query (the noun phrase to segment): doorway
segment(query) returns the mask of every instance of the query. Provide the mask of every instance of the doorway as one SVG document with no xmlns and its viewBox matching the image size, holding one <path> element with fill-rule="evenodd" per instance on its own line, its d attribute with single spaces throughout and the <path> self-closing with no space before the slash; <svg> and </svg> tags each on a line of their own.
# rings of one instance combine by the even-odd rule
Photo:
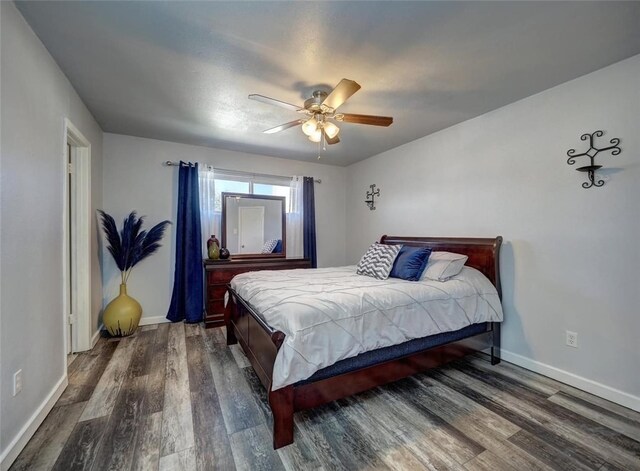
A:
<svg viewBox="0 0 640 471">
<path fill-rule="evenodd" d="M 238 252 L 242 254 L 260 253 L 264 244 L 264 206 L 257 207 L 239 206 L 239 248 Z"/>
<path fill-rule="evenodd" d="M 67 225 L 67 233 L 68 235 L 66 243 L 68 252 L 68 258 L 67 262 L 69 271 L 69 283 L 66 291 L 67 299 L 67 305 L 69 306 L 68 321 L 66 327 L 66 352 L 69 360 L 69 356 L 73 354 L 73 326 L 74 298 L 74 280 L 75 274 L 73 264 L 73 259 L 74 245 L 75 241 L 73 228 L 74 214 L 74 206 L 75 192 L 73 191 L 75 180 L 73 177 L 73 171 L 72 146 L 67 138 L 67 184 L 69 189 L 66 207 L 68 212 Z M 70 365 L 70 361 L 66 362 Z"/>
<path fill-rule="evenodd" d="M 91 147 L 89 142 L 69 120 L 65 120 L 64 165 L 65 172 L 64 179 L 63 244 L 63 313 L 64 339 L 66 355 L 92 349 L 91 304 L 91 252 L 91 210 L 90 153 Z"/>
</svg>

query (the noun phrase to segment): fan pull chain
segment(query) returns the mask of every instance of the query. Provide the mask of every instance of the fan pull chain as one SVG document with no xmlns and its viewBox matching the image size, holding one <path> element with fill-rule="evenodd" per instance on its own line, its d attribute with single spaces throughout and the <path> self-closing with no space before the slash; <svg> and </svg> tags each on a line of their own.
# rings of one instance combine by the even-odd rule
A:
<svg viewBox="0 0 640 471">
<path fill-rule="evenodd" d="M 325 138 L 325 134 L 323 129 L 321 133 L 321 138 L 319 142 L 318 140 L 318 155 L 317 159 L 320 160 L 321 156 L 321 148 L 322 146 L 322 150 L 326 151 Z"/>
</svg>

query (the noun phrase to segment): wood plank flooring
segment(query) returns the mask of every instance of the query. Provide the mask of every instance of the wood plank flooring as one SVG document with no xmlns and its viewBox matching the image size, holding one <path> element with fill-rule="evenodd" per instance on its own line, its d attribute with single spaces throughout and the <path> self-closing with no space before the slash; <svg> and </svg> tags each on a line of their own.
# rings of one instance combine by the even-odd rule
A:
<svg viewBox="0 0 640 471">
<path fill-rule="evenodd" d="M 295 444 L 276 451 L 272 450 L 271 419 L 266 393 L 238 346 L 227 347 L 222 329 L 204 329 L 201 325 L 165 324 L 143 327 L 135 335 L 122 339 L 101 339 L 92 351 L 77 355 L 69 365 L 69 385 L 57 404 L 10 469 L 15 470 L 269 470 L 467 470 L 640 470 L 640 413 L 633 411 L 507 363 L 492 366 L 479 355 L 312 410 L 295 414 Z"/>
</svg>

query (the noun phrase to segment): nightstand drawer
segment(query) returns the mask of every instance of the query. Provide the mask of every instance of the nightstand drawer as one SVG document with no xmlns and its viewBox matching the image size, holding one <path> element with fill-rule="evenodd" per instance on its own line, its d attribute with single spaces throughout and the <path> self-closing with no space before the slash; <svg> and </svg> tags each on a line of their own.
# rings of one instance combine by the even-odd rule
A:
<svg viewBox="0 0 640 471">
<path fill-rule="evenodd" d="M 224 312 L 224 300 L 222 299 L 210 299 L 207 304 L 207 313 L 208 315 L 219 314 L 223 314 Z"/>
<path fill-rule="evenodd" d="M 225 294 L 227 291 L 227 284 L 214 284 L 216 285 L 211 285 L 207 287 L 207 300 L 220 299 L 224 299 Z"/>
<path fill-rule="evenodd" d="M 232 270 L 222 269 L 217 270 L 207 271 L 207 281 L 209 284 L 216 283 L 228 283 L 235 274 L 236 273 L 232 273 Z"/>
</svg>

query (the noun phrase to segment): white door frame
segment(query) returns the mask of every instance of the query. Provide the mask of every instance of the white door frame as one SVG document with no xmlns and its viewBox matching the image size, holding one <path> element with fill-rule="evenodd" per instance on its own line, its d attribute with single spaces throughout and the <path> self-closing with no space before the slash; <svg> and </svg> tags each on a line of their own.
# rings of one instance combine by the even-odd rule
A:
<svg viewBox="0 0 640 471">
<path fill-rule="evenodd" d="M 65 352 L 68 341 L 69 323 L 72 323 L 72 352 L 86 351 L 92 349 L 91 308 L 91 175 L 91 144 L 73 124 L 66 117 L 64 121 L 63 158 L 64 177 L 63 242 L 63 317 Z M 71 145 L 71 167 L 67 162 L 67 144 Z M 70 227 L 74 234 L 71 248 L 69 247 Z M 69 183 L 69 170 L 73 173 L 71 189 Z M 72 307 L 69 299 L 71 290 L 74 293 Z M 72 214 L 69 214 L 69 198 L 71 198 Z"/>
</svg>

